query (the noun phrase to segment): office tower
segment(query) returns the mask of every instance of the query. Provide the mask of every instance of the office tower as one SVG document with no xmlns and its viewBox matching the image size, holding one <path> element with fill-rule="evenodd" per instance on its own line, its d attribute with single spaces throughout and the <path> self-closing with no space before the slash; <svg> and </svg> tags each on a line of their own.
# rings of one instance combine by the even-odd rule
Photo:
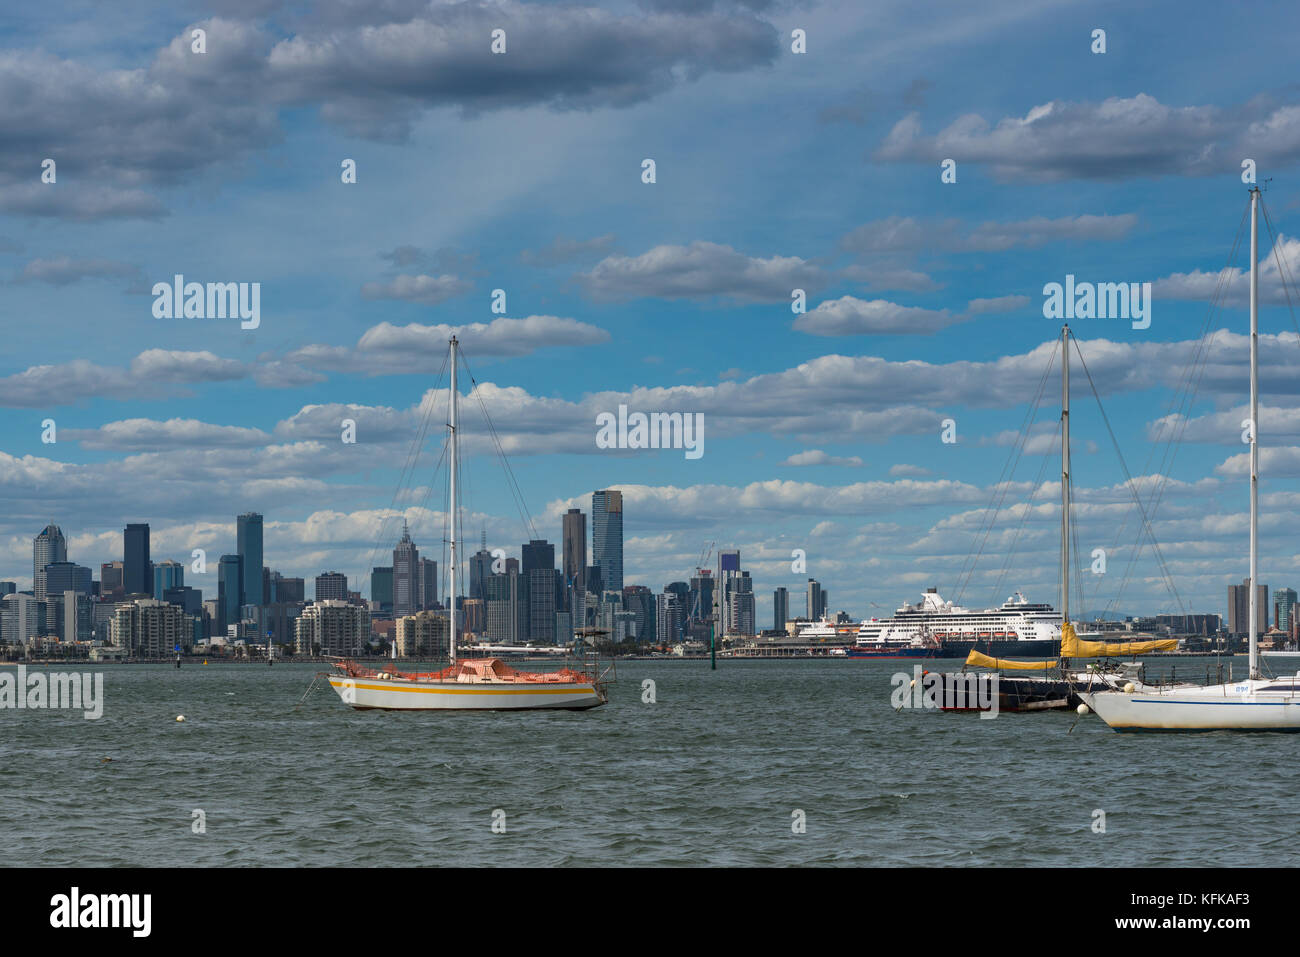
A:
<svg viewBox="0 0 1300 957">
<path fill-rule="evenodd" d="M 1249 630 L 1249 618 L 1250 578 L 1245 578 L 1241 585 L 1228 585 L 1228 633 L 1237 636 L 1246 636 Z M 1268 585 L 1257 585 L 1257 634 L 1262 634 L 1267 630 L 1268 608 Z"/>
<path fill-rule="evenodd" d="M 127 595 L 148 595 L 152 593 L 152 579 L 150 555 L 150 528 L 147 523 L 127 524 L 124 530 L 124 590 Z"/>
<path fill-rule="evenodd" d="M 90 568 L 66 561 L 48 563 L 43 570 L 44 574 L 46 599 L 54 598 L 71 591 L 89 595 L 92 589 L 92 573 Z"/>
<path fill-rule="evenodd" d="M 623 586 L 623 499 L 621 490 L 603 490 L 592 493 L 592 512 L 593 562 L 601 571 L 604 590 L 621 590 Z"/>
<path fill-rule="evenodd" d="M 343 573 L 330 571 L 322 573 L 316 577 L 314 595 L 315 601 L 330 600 L 346 600 L 348 595 L 347 578 Z"/>
<path fill-rule="evenodd" d="M 124 581 L 124 561 L 114 561 L 101 564 L 101 579 L 100 592 L 101 600 L 121 599 L 125 596 Z"/>
<path fill-rule="evenodd" d="M 809 578 L 807 583 L 806 600 L 806 614 L 808 619 L 814 621 L 821 620 L 826 614 L 827 595 L 823 590 L 820 584 L 815 579 Z"/>
<path fill-rule="evenodd" d="M 419 558 L 416 564 L 416 577 L 419 588 L 418 595 L 418 603 L 421 610 L 432 610 L 439 607 L 437 561 L 426 558 Z M 457 584 L 463 587 L 463 581 Z"/>
<path fill-rule="evenodd" d="M 657 598 L 655 639 L 661 645 L 675 644 L 682 640 L 685 617 L 685 602 L 680 593 L 666 589 Z"/>
<path fill-rule="evenodd" d="M 585 515 L 578 508 L 568 510 L 563 517 L 562 528 L 562 571 L 563 575 L 566 607 L 573 611 L 574 596 L 585 596 L 585 574 L 587 565 L 586 548 L 586 524 Z"/>
<path fill-rule="evenodd" d="M 1297 593 L 1294 589 L 1282 588 L 1275 591 L 1275 624 L 1280 631 L 1289 634 L 1291 630 L 1291 625 L 1295 615 L 1295 608 L 1297 601 Z"/>
<path fill-rule="evenodd" d="M 458 619 L 458 627 L 461 634 L 482 635 L 486 630 L 486 601 L 472 598 L 462 599 Z"/>
<path fill-rule="evenodd" d="M 604 592 L 604 583 L 600 567 L 593 565 L 588 565 L 584 573 L 585 589 L 588 595 L 595 596 L 595 601 L 588 601 L 589 605 L 599 604 L 599 598 Z"/>
<path fill-rule="evenodd" d="M 741 568 L 739 550 L 723 550 L 719 552 L 720 571 L 723 578 L 725 578 L 728 571 L 739 572 Z"/>
<path fill-rule="evenodd" d="M 554 545 L 544 540 L 532 540 L 521 548 L 521 565 L 528 595 L 527 640 L 537 644 L 555 644 L 555 598 L 556 582 Z"/>
<path fill-rule="evenodd" d="M 402 617 L 396 620 L 394 645 L 397 657 L 435 657 L 449 653 L 449 619 L 445 612 L 423 611 L 414 615 Z"/>
<path fill-rule="evenodd" d="M 188 616 L 202 616 L 203 602 L 201 590 L 188 586 L 181 585 L 166 589 L 161 597 L 163 601 L 180 606 Z"/>
<path fill-rule="evenodd" d="M 382 615 L 393 614 L 393 569 L 390 565 L 381 567 L 373 567 L 371 575 L 370 598 L 374 611 Z"/>
<path fill-rule="evenodd" d="M 487 605 L 487 634 L 490 642 L 496 644 L 523 644 L 526 631 L 526 591 L 516 566 L 503 573 L 490 575 L 486 583 Z"/>
<path fill-rule="evenodd" d="M 263 549 L 263 515 L 250 512 L 237 516 L 237 552 L 241 559 L 241 574 L 240 605 L 258 605 L 262 603 L 264 558 Z"/>
<path fill-rule="evenodd" d="M 491 553 L 486 547 L 486 533 L 484 532 L 480 550 L 472 555 L 469 560 L 469 570 L 470 584 L 468 598 L 486 601 L 486 583 L 489 577 L 493 572 L 492 565 L 493 561 Z"/>
<path fill-rule="evenodd" d="M 408 527 L 404 521 L 403 535 L 393 552 L 393 603 L 395 616 L 400 617 L 412 614 L 419 609 L 420 593 L 420 584 L 417 578 L 418 549 L 410 537 Z"/>
<path fill-rule="evenodd" d="M 301 603 L 305 601 L 305 580 L 300 577 L 291 578 L 282 576 L 276 582 L 271 598 L 273 602 Z"/>
<path fill-rule="evenodd" d="M 370 615 L 368 609 L 361 605 L 337 599 L 325 599 L 306 606 L 296 621 L 295 630 L 296 653 L 303 654 L 350 656 L 359 654 L 370 637 Z"/>
<path fill-rule="evenodd" d="M 159 600 L 163 600 L 165 592 L 169 589 L 184 586 L 184 566 L 172 559 L 153 565 L 153 581 L 152 596 Z"/>
<path fill-rule="evenodd" d="M 219 635 L 226 636 L 231 625 L 238 625 L 242 619 L 240 598 L 242 585 L 242 563 L 240 555 L 221 555 L 218 572 L 218 601 L 219 615 L 217 625 Z"/>
<path fill-rule="evenodd" d="M 193 631 L 182 609 L 175 605 L 153 599 L 145 598 L 117 604 L 114 609 L 112 628 L 112 643 L 122 649 L 129 657 L 160 658 L 173 653 L 176 646 L 184 647 L 191 643 Z M 237 587 L 237 582 L 231 581 L 232 590 Z"/>
<path fill-rule="evenodd" d="M 656 636 L 656 613 L 657 607 L 654 595 L 648 587 L 641 585 L 628 585 L 623 588 L 623 609 L 633 612 L 635 624 L 635 638 L 640 641 L 650 641 Z"/>
<path fill-rule="evenodd" d="M 0 596 L 17 593 L 17 589 L 15 581 L 0 581 Z"/>
<path fill-rule="evenodd" d="M 46 526 L 33 542 L 34 597 L 39 600 L 47 598 L 45 569 L 48 564 L 67 561 L 66 540 L 59 526 L 51 524 Z"/>
<path fill-rule="evenodd" d="M 784 631 L 786 627 L 786 623 L 789 619 L 789 593 L 786 587 L 782 586 L 775 589 L 773 595 L 773 630 Z"/>
</svg>

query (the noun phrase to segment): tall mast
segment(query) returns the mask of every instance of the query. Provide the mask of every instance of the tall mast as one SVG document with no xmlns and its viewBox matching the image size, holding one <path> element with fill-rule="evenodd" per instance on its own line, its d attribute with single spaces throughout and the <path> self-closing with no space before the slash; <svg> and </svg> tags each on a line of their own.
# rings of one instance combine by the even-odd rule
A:
<svg viewBox="0 0 1300 957">
<path fill-rule="evenodd" d="M 1062 331 L 1062 410 L 1061 414 L 1062 456 L 1061 460 L 1062 508 L 1061 558 L 1062 628 L 1069 623 L 1069 604 L 1070 506 L 1070 431 L 1069 408 L 1070 397 L 1069 384 L 1069 326 L 1065 325 Z"/>
<path fill-rule="evenodd" d="M 457 375 L 458 357 L 458 339 L 453 335 L 450 340 L 450 362 L 451 366 L 449 404 L 450 473 L 449 484 L 450 514 L 450 534 L 449 547 L 450 559 L 449 630 L 449 660 L 454 662 L 456 658 L 457 617 L 456 601 L 457 593 L 457 566 L 456 541 L 458 510 L 457 485 L 458 459 L 457 411 L 458 395 Z"/>
<path fill-rule="evenodd" d="M 1258 255 L 1257 212 L 1260 194 L 1259 188 L 1251 188 L 1250 294 L 1250 399 L 1251 403 L 1250 492 L 1249 619 L 1249 671 L 1251 679 L 1259 677 L 1257 642 L 1258 587 L 1257 568 L 1258 534 L 1258 452 L 1259 448 L 1258 361 Z"/>
</svg>

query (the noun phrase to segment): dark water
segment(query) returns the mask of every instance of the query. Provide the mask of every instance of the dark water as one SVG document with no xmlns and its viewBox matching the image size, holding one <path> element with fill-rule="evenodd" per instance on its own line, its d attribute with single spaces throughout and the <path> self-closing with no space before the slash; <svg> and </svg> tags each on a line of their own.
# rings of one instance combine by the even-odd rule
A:
<svg viewBox="0 0 1300 957">
<path fill-rule="evenodd" d="M 891 674 L 912 668 L 906 662 L 720 661 L 624 662 L 609 706 L 588 712 L 474 714 L 353 712 L 326 686 L 294 710 L 319 665 L 103 666 L 107 706 L 98 722 L 67 712 L 0 711 L 0 824 L 10 865 L 882 865 L 1293 865 L 1298 735 L 1177 735 L 1116 735 L 1095 717 L 1063 713 L 998 716 L 892 710 Z M 657 703 L 641 702 L 645 677 L 656 681 Z M 806 833 L 792 833 L 792 811 L 806 813 Z M 193 810 L 206 814 L 206 834 L 192 833 Z M 493 811 L 505 811 L 505 834 L 492 833 Z M 1105 810 L 1106 833 L 1093 832 L 1094 809 Z M 1179 674 L 1205 671 L 1199 660 L 1179 663 Z"/>
</svg>

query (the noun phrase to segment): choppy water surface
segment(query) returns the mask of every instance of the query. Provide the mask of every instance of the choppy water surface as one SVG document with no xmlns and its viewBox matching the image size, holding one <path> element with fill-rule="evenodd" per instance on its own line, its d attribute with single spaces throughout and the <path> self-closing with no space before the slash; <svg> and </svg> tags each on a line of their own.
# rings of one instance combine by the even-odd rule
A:
<svg viewBox="0 0 1300 957">
<path fill-rule="evenodd" d="M 1077 721 L 1074 712 L 978 718 L 974 715 L 892 710 L 890 677 L 908 662 L 834 661 L 722 661 L 715 673 L 698 661 L 622 661 L 609 706 L 594 711 L 481 714 L 353 712 L 325 685 L 294 710 L 319 665 L 104 666 L 106 707 L 98 722 L 67 712 L 0 711 L 0 821 L 10 865 L 904 865 L 1293 865 L 1296 766 L 1300 735 L 1119 735 L 1092 716 Z M 642 680 L 655 681 L 656 704 L 642 703 Z M 1180 661 L 1179 673 L 1205 672 L 1205 660 Z M 206 834 L 191 832 L 194 809 L 206 814 Z M 1106 834 L 1093 833 L 1094 808 L 1106 812 Z M 795 809 L 806 812 L 806 833 L 791 832 Z M 506 834 L 491 831 L 496 809 L 505 812 Z"/>
</svg>

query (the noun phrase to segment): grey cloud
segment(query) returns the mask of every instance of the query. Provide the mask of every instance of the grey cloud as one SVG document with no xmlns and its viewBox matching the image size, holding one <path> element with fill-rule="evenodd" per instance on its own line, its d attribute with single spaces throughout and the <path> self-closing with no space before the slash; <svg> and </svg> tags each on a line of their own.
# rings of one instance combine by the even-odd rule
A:
<svg viewBox="0 0 1300 957">
<path fill-rule="evenodd" d="M 139 267 L 128 263 L 104 259 L 73 259 L 67 256 L 46 259 L 36 259 L 29 261 L 14 280 L 18 282 L 42 282 L 57 286 L 65 286 L 85 279 L 108 278 L 138 279 L 141 275 Z"/>
<path fill-rule="evenodd" d="M 1003 180 L 1057 181 L 1073 179 L 1114 180 L 1138 177 L 1226 175 L 1239 173 L 1243 156 L 1274 166 L 1288 165 L 1300 157 L 1300 106 L 1273 106 L 1262 98 L 1224 108 L 1213 106 L 1171 107 L 1144 93 L 1128 98 L 1113 97 L 1099 103 L 1054 101 L 1033 107 L 1022 117 L 1005 117 L 993 125 L 977 114 L 964 115 L 933 136 L 924 136 L 919 115 L 913 112 L 896 124 L 874 155 L 882 161 L 936 163 L 951 157 L 959 163 L 986 164 L 994 176 Z"/>
<path fill-rule="evenodd" d="M 427 275 L 399 275 L 389 280 L 368 282 L 362 285 L 361 294 L 365 299 L 382 299 L 401 300 L 430 305 L 436 305 L 465 294 L 473 288 L 472 283 L 452 275 L 431 276 Z"/>
<path fill-rule="evenodd" d="M 1040 217 L 1002 223 L 991 221 L 982 223 L 972 229 L 958 219 L 931 221 L 897 216 L 859 226 L 841 239 L 841 247 L 847 250 L 860 253 L 920 251 L 937 249 L 956 252 L 998 252 L 1016 248 L 1037 248 L 1052 242 L 1075 241 L 1113 241 L 1125 238 L 1137 224 L 1136 214 L 1129 213 L 1117 215 L 1082 215 L 1052 219 Z"/>
<path fill-rule="evenodd" d="M 818 289 L 829 280 L 821 268 L 797 257 L 774 256 L 766 259 L 747 256 L 726 245 L 696 240 L 688 246 L 660 245 L 638 256 L 615 255 L 606 258 L 577 279 L 587 294 L 598 300 L 617 300 L 647 297 L 674 299 L 702 299 L 721 297 L 752 301 L 788 301 L 794 288 Z"/>
<path fill-rule="evenodd" d="M 566 264 L 591 258 L 598 258 L 607 254 L 616 240 L 612 233 L 586 240 L 576 240 L 558 236 L 548 245 L 536 250 L 525 250 L 520 253 L 520 260 L 527 265 L 543 268 Z"/>
</svg>

